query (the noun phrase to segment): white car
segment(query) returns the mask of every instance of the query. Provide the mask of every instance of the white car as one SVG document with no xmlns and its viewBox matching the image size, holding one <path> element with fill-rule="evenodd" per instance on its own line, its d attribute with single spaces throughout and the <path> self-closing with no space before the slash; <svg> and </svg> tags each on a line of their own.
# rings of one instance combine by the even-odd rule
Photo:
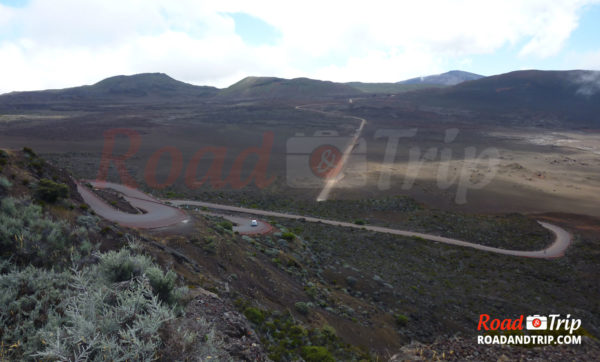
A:
<svg viewBox="0 0 600 362">
<path fill-rule="evenodd" d="M 251 226 L 254 227 L 258 226 L 258 224 L 257 220 L 251 220 Z"/>
</svg>

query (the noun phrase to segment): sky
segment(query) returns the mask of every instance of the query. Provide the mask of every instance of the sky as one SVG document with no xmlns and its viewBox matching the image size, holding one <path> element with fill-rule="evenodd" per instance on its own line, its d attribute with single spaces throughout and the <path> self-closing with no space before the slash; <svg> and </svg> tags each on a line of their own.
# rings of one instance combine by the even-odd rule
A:
<svg viewBox="0 0 600 362">
<path fill-rule="evenodd" d="M 60 88 L 94 83 L 114 75 L 160 71 L 187 83 L 226 87 L 247 76 L 305 77 L 336 81 L 391 82 L 458 69 L 485 75 L 498 74 L 520 69 L 600 69 L 600 0 L 505 0 L 335 1 L 295 1 L 229 0 L 213 1 L 191 0 L 0 0 L 0 92 Z"/>
</svg>

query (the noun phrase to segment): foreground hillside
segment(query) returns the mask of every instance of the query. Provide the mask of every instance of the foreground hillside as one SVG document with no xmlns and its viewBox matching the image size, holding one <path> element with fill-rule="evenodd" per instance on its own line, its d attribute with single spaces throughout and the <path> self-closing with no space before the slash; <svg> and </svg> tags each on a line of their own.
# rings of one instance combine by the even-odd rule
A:
<svg viewBox="0 0 600 362">
<path fill-rule="evenodd" d="M 597 258 L 600 242 L 597 234 L 564 218 L 551 220 L 575 232 L 576 240 L 563 259 L 535 260 L 503 256 L 419 240 L 290 220 L 269 219 L 275 230 L 265 235 L 241 235 L 233 231 L 231 223 L 203 210 L 186 210 L 193 220 L 188 226 L 147 232 L 126 229 L 97 218 L 80 199 L 67 173 L 49 165 L 28 149 L 21 151 L 3 151 L 0 181 L 3 254 L 0 269 L 3 357 L 10 359 L 77 359 L 146 359 L 179 360 L 211 357 L 221 360 L 332 361 L 371 360 L 413 358 L 424 353 L 430 358 L 465 359 L 484 354 L 491 358 L 545 356 L 548 360 L 585 359 L 598 354 L 599 299 Z M 234 202 L 353 221 L 427 228 L 438 225 L 439 231 L 476 239 L 492 232 L 498 245 L 536 249 L 548 241 L 543 234 L 530 238 L 531 220 L 519 215 L 493 218 L 435 212 L 404 198 L 324 203 L 319 207 L 287 200 L 253 199 L 251 195 L 239 195 L 245 199 Z M 576 314 L 583 322 L 584 346 L 483 348 L 474 344 L 479 313 L 510 317 L 522 314 L 541 314 L 555 312 Z M 114 207 L 128 210 L 121 198 L 100 193 Z M 399 219 L 385 219 L 395 213 Z"/>
<path fill-rule="evenodd" d="M 28 148 L 21 152 L 0 150 L 0 342 L 0 360 L 207 360 L 267 360 L 266 356 L 245 317 L 231 305 L 204 289 L 192 289 L 164 263 L 158 263 L 168 252 L 157 253 L 150 247 L 152 240 L 146 240 L 133 230 L 125 230 L 101 220 L 82 202 L 68 174 L 48 164 Z"/>
</svg>

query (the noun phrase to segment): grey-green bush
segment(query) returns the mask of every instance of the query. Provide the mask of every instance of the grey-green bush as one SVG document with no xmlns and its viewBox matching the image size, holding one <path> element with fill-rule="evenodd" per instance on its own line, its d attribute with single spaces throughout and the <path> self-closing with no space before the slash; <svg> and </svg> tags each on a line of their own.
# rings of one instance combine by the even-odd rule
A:
<svg viewBox="0 0 600 362">
<path fill-rule="evenodd" d="M 177 277 L 175 273 L 171 271 L 163 272 L 160 268 L 155 266 L 150 266 L 145 272 L 146 277 L 148 278 L 149 282 L 152 287 L 153 291 L 159 298 L 163 302 L 169 304 L 175 304 L 177 296 L 174 293 L 175 282 Z"/>
<path fill-rule="evenodd" d="M 0 176 L 0 189 L 9 190 L 12 186 L 12 184 L 6 177 Z"/>
<path fill-rule="evenodd" d="M 144 255 L 132 255 L 130 251 L 126 249 L 122 249 L 118 251 L 111 251 L 100 255 L 100 262 L 99 266 L 101 274 L 107 281 L 113 283 L 120 282 L 141 276 L 152 264 L 152 262 L 150 258 Z"/>
<path fill-rule="evenodd" d="M 0 342 L 5 346 L 14 346 L 4 349 L 2 357 L 11 360 L 151 360 L 155 359 L 162 344 L 159 330 L 165 322 L 176 317 L 171 306 L 162 302 L 155 288 L 170 296 L 173 291 L 175 276 L 172 272 L 164 273 L 145 256 L 132 255 L 129 250 L 99 254 L 100 264 L 89 265 L 80 270 L 57 272 L 29 266 L 21 270 L 5 260 L 0 263 Z M 146 273 L 131 273 L 131 278 L 125 279 L 117 272 L 118 278 L 107 277 L 107 269 L 114 269 L 116 260 L 125 261 L 134 260 L 129 264 L 145 269 Z"/>
<path fill-rule="evenodd" d="M 66 300 L 66 307 L 62 325 L 55 328 L 46 328 L 40 333 L 47 346 L 31 356 L 54 360 L 138 360 L 143 361 L 156 359 L 156 354 L 161 341 L 158 331 L 162 324 L 174 317 L 173 311 L 159 301 L 157 296 L 152 293 L 148 280 L 144 277 L 134 278 L 119 284 L 105 285 L 100 278 L 96 278 L 94 267 L 86 272 L 74 273 L 71 285 L 75 292 Z M 50 326 L 59 324 L 50 320 Z"/>
<path fill-rule="evenodd" d="M 30 201 L 6 197 L 0 203 L 0 257 L 11 257 L 18 263 L 32 263 L 36 265 L 51 265 L 57 268 L 69 265 L 71 251 L 77 251 L 81 244 L 80 240 L 86 240 L 88 236 L 86 229 L 76 229 L 71 232 L 71 226 L 65 221 L 56 221 L 45 217 L 40 206 L 34 204 Z"/>
</svg>

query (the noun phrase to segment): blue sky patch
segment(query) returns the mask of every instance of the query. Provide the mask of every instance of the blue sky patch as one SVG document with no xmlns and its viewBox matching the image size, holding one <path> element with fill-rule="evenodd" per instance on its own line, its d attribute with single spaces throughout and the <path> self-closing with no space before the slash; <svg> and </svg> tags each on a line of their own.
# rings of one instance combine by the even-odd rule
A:
<svg viewBox="0 0 600 362">
<path fill-rule="evenodd" d="M 0 0 L 0 4 L 3 5 L 12 7 L 16 7 L 21 8 L 26 6 L 31 1 L 27 0 Z"/>
<path fill-rule="evenodd" d="M 230 13 L 229 15 L 235 20 L 235 33 L 240 36 L 245 43 L 251 45 L 271 45 L 276 43 L 281 34 L 276 28 L 260 19 L 245 13 Z"/>
</svg>

